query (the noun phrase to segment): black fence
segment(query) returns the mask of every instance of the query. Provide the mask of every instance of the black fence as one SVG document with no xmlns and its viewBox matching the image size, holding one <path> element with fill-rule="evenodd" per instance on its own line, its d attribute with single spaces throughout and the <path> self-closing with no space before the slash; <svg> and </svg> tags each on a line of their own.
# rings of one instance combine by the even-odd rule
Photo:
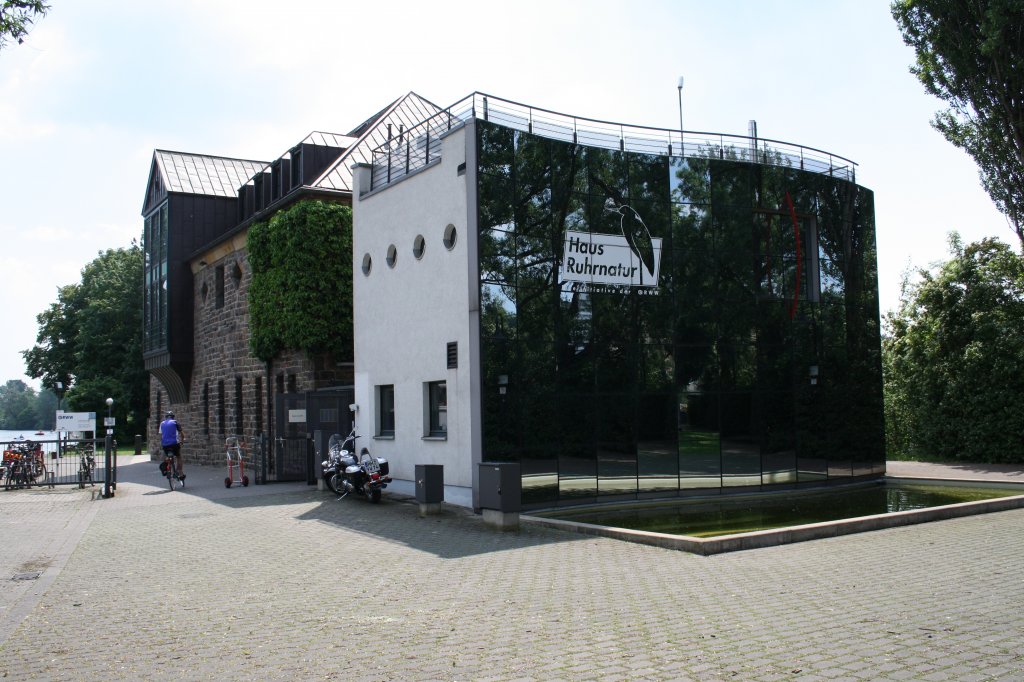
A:
<svg viewBox="0 0 1024 682">
<path fill-rule="evenodd" d="M 107 487 L 106 439 L 79 439 L 75 440 L 49 440 L 43 441 L 19 440 L 0 443 L 3 453 L 0 475 L 4 490 L 9 490 L 39 486 L 76 485 L 82 488 L 89 486 L 102 486 L 105 491 L 116 486 L 116 457 L 112 456 L 109 468 L 111 486 Z M 112 443 L 112 447 L 116 452 L 116 443 Z"/>
</svg>

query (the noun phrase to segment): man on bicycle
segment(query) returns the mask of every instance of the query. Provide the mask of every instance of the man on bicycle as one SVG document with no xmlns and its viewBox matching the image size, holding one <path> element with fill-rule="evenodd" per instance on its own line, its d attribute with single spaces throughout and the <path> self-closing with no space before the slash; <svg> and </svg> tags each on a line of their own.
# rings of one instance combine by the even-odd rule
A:
<svg viewBox="0 0 1024 682">
<path fill-rule="evenodd" d="M 174 455 L 179 481 L 184 481 L 185 477 L 182 460 L 180 452 L 180 443 L 184 440 L 185 436 L 184 432 L 179 423 L 175 419 L 175 414 L 171 411 L 166 411 L 165 419 L 160 425 L 161 442 L 166 457 Z"/>
</svg>

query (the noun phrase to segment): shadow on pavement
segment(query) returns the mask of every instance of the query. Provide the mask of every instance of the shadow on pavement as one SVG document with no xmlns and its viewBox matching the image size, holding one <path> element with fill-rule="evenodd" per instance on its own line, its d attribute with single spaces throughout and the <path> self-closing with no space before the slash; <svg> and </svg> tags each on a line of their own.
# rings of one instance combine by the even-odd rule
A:
<svg viewBox="0 0 1024 682">
<path fill-rule="evenodd" d="M 298 515 L 299 520 L 320 522 L 372 537 L 380 538 L 444 558 L 456 558 L 560 542 L 588 540 L 585 536 L 550 529 L 523 525 L 518 531 L 498 531 L 484 524 L 482 517 L 465 508 L 444 504 L 439 514 L 423 517 L 419 516 L 419 507 L 414 498 L 386 491 L 381 502 L 376 505 L 356 496 L 340 499 L 334 494 L 304 483 L 272 483 L 257 485 L 225 487 L 226 468 L 190 464 L 186 466 L 186 486 L 171 491 L 156 462 L 143 457 L 123 458 L 118 468 L 118 486 L 115 498 L 139 497 L 152 502 L 180 503 L 190 498 L 206 500 L 235 509 L 241 509 L 315 502 L 315 506 Z"/>
</svg>

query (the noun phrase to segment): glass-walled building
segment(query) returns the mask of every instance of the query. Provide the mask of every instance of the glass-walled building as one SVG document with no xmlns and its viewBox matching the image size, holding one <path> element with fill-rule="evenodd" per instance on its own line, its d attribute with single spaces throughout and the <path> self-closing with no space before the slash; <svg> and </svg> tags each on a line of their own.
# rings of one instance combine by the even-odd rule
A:
<svg viewBox="0 0 1024 682">
<path fill-rule="evenodd" d="M 873 195 L 849 180 L 789 166 L 760 163 L 743 149 L 718 147 L 684 158 L 592 147 L 478 121 L 478 182 L 481 308 L 483 459 L 521 462 L 525 504 L 547 505 L 729 489 L 840 481 L 884 473 L 882 395 Z"/>
<path fill-rule="evenodd" d="M 428 119 L 400 130 L 358 170 L 354 200 L 354 294 L 357 420 L 400 479 L 412 480 L 412 463 L 444 464 L 446 485 L 478 494 L 475 468 L 486 462 L 519 462 L 523 480 L 523 505 L 530 507 L 831 484 L 884 474 L 883 416 L 873 194 L 856 184 L 854 163 L 819 150 L 757 138 L 634 127 L 575 118 L 475 93 Z M 436 418 L 439 386 L 444 388 L 444 429 Z"/>
</svg>

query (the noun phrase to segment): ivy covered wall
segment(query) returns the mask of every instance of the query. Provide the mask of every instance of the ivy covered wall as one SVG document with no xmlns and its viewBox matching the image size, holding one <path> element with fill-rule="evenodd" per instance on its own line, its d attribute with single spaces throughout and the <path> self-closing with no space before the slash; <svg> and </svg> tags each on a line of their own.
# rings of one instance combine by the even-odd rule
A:
<svg viewBox="0 0 1024 682">
<path fill-rule="evenodd" d="M 352 299 L 352 212 L 349 206 L 315 200 L 305 200 L 277 213 L 270 220 L 250 225 L 247 240 L 248 257 L 252 273 L 252 282 L 249 290 L 250 344 L 253 355 L 268 362 L 285 349 L 305 352 L 311 355 L 330 353 L 340 362 L 351 362 L 353 358 Z"/>
</svg>

